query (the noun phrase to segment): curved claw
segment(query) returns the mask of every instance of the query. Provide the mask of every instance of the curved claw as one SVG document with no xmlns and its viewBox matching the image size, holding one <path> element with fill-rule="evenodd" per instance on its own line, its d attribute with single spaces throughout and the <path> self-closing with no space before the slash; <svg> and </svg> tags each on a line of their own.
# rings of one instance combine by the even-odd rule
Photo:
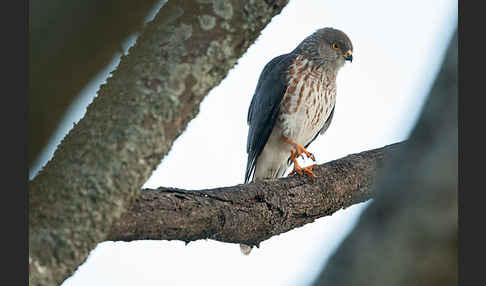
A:
<svg viewBox="0 0 486 286">
<path fill-rule="evenodd" d="M 312 170 L 313 168 L 317 168 L 317 165 L 315 164 L 310 166 L 302 167 L 297 165 L 296 167 L 294 163 L 294 170 L 288 175 L 293 175 L 296 173 L 303 175 L 304 173 L 308 175 L 314 180 L 316 179 L 316 177 Z"/>
<path fill-rule="evenodd" d="M 315 174 L 312 171 L 312 169 L 317 167 L 317 165 L 315 164 L 305 167 L 301 167 L 298 163 L 296 158 L 299 158 L 298 151 L 291 150 L 291 155 L 290 159 L 291 159 L 294 165 L 294 167 L 292 171 L 289 175 L 293 175 L 296 173 L 303 175 L 306 174 L 312 177 L 313 180 L 317 179 L 316 178 Z"/>
</svg>

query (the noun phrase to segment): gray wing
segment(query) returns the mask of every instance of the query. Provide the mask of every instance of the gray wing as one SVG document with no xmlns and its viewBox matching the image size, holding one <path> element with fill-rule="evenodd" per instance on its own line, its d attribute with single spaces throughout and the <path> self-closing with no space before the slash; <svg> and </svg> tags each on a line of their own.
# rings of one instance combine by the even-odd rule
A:
<svg viewBox="0 0 486 286">
<path fill-rule="evenodd" d="M 248 158 L 245 176 L 245 183 L 248 183 L 253 176 L 258 158 L 262 151 L 271 133 L 276 121 L 278 115 L 280 104 L 287 88 L 287 84 L 285 76 L 288 68 L 291 63 L 293 58 L 292 54 L 284 54 L 272 59 L 264 68 L 261 74 L 253 97 L 248 112 L 248 117 L 247 119 L 249 127 L 247 142 L 247 148 Z"/>
</svg>

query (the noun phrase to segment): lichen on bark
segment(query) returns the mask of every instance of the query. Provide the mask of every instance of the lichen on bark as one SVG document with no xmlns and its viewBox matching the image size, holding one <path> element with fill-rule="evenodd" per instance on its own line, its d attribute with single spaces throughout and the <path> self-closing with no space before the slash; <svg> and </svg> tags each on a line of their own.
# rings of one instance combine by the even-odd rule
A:
<svg viewBox="0 0 486 286">
<path fill-rule="evenodd" d="M 104 240 L 112 224 L 139 193 L 142 186 L 189 122 L 197 113 L 199 104 L 206 94 L 224 78 L 227 73 L 274 15 L 284 7 L 287 0 L 258 12 L 266 20 L 254 23 L 247 29 L 244 24 L 253 16 L 243 9 L 248 1 L 231 1 L 231 7 L 221 1 L 192 1 L 169 1 L 146 26 L 133 47 L 122 57 L 118 66 L 98 91 L 98 95 L 88 107 L 85 115 L 62 140 L 53 157 L 33 180 L 29 182 L 29 279 L 31 285 L 45 285 L 58 284 L 74 271 L 98 242 Z M 217 24 L 210 30 L 202 29 L 199 20 L 200 15 L 209 15 L 215 18 Z M 221 28 L 219 24 L 224 22 L 232 27 L 232 32 Z"/>
</svg>

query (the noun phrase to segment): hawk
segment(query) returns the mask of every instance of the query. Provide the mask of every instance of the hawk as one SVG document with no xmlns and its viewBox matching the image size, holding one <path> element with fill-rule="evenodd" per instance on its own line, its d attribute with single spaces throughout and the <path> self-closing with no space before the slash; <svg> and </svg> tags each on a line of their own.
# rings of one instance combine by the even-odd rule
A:
<svg viewBox="0 0 486 286">
<path fill-rule="evenodd" d="M 247 120 L 249 127 L 247 142 L 248 159 L 245 176 L 245 183 L 256 180 L 282 177 L 293 163 L 293 169 L 290 174 L 299 173 L 306 174 L 316 179 L 312 170 L 316 165 L 301 167 L 297 161 L 298 156 L 306 156 L 315 162 L 315 156 L 305 149 L 321 134 L 325 134 L 333 117 L 336 99 L 336 79 L 338 71 L 347 61 L 352 62 L 353 45 L 347 35 L 339 30 L 329 27 L 320 29 L 306 38 L 291 52 L 274 58 L 266 64 L 260 76 L 249 108 Z M 253 247 L 240 243 L 240 249 L 242 253 L 248 255 Z"/>
<path fill-rule="evenodd" d="M 347 35 L 342 31 L 329 27 L 319 29 L 302 41 L 292 52 L 275 57 L 266 64 L 260 76 L 249 108 L 247 120 L 249 127 L 247 142 L 247 148 L 248 158 L 245 177 L 245 183 L 256 180 L 282 177 L 292 163 L 294 168 L 290 174 L 298 173 L 307 174 L 314 179 L 316 175 L 311 171 L 316 165 L 301 167 L 297 161 L 298 156 L 306 156 L 315 162 L 315 156 L 305 149 L 319 136 L 327 130 L 333 117 L 336 99 L 336 79 L 338 71 L 347 61 L 352 62 L 353 45 Z"/>
</svg>

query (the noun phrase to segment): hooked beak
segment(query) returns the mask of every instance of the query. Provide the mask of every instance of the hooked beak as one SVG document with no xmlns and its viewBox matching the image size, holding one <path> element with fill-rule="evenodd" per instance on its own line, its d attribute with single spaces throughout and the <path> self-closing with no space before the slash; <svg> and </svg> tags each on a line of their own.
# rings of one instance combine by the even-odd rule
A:
<svg viewBox="0 0 486 286">
<path fill-rule="evenodd" d="M 344 56 L 345 60 L 352 62 L 353 57 L 352 55 L 352 51 L 350 50 L 348 50 L 345 54 Z"/>
</svg>

